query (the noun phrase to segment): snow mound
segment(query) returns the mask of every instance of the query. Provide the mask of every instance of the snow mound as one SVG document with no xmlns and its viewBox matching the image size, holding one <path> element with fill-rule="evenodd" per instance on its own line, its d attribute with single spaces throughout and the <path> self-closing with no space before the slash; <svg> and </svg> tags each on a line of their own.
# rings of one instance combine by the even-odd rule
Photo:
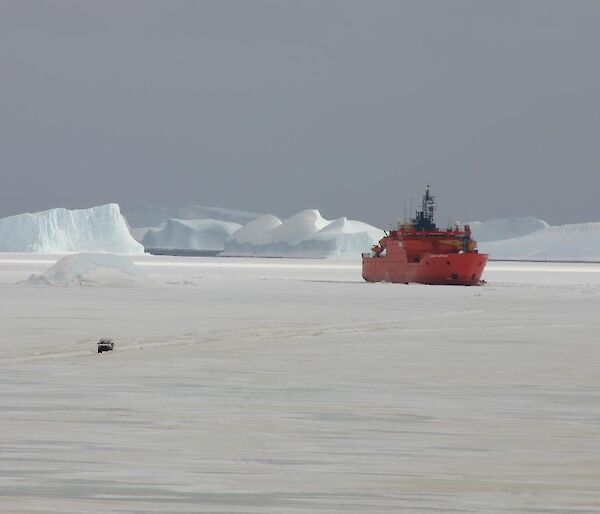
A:
<svg viewBox="0 0 600 514">
<path fill-rule="evenodd" d="M 526 235 L 550 226 L 543 220 L 531 216 L 525 217 L 501 218 L 488 220 L 483 222 L 475 221 L 469 223 L 474 239 L 479 242 L 486 242 L 514 238 Z"/>
<path fill-rule="evenodd" d="M 83 253 L 66 256 L 60 259 L 42 275 L 32 275 L 25 283 L 36 285 L 68 286 L 79 285 L 97 285 L 124 286 L 139 283 L 144 277 L 144 273 L 128 257 L 120 255 L 104 254 Z"/>
<path fill-rule="evenodd" d="M 223 250 L 226 239 L 242 227 L 237 223 L 209 219 L 191 220 L 170 219 L 156 229 L 149 229 L 144 236 L 142 242 L 145 248 L 178 249 L 213 250 Z"/>
<path fill-rule="evenodd" d="M 193 206 L 179 208 L 153 207 L 145 207 L 135 210 L 124 212 L 125 216 L 131 228 L 134 229 L 145 227 L 158 227 L 169 219 L 173 218 L 181 220 L 192 220 L 209 219 L 237 223 L 241 225 L 245 224 L 259 217 L 260 214 L 244 211 L 215 207 Z"/>
<path fill-rule="evenodd" d="M 355 257 L 366 251 L 383 237 L 383 231 L 366 223 L 340 218 L 333 221 L 323 218 L 318 210 L 309 209 L 301 212 L 283 221 L 271 215 L 263 216 L 241 228 L 226 241 L 223 255 L 238 256 L 318 258 L 329 257 Z"/>
<path fill-rule="evenodd" d="M 0 219 L 0 251 L 11 252 L 59 253 L 78 252 L 108 252 L 124 254 L 144 254 L 143 246 L 133 239 L 117 204 L 109 204 L 88 209 L 74 210 L 60 208 L 34 213 L 27 213 Z"/>
<path fill-rule="evenodd" d="M 590 222 L 592 223 L 571 224 L 556 226 L 550 226 L 521 237 L 489 242 L 479 245 L 480 251 L 490 254 L 490 258 L 494 259 L 537 260 L 567 260 L 600 261 L 600 222 Z"/>
</svg>

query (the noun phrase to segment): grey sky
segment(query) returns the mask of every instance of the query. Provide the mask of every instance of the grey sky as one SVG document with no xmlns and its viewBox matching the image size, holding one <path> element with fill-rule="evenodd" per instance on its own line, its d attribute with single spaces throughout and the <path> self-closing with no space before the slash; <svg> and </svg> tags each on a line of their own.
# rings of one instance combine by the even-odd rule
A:
<svg viewBox="0 0 600 514">
<path fill-rule="evenodd" d="M 126 209 L 144 204 L 181 205 L 196 203 L 287 215 L 314 206 L 328 217 L 346 215 L 382 226 L 403 213 L 403 203 L 431 182 L 440 200 L 440 221 L 532 214 L 554 223 L 599 220 L 600 163 L 600 0 L 482 1 L 225 0 L 205 1 L 54 1 L 0 0 L 0 216 L 58 206 L 85 207 L 116 200 Z"/>
</svg>

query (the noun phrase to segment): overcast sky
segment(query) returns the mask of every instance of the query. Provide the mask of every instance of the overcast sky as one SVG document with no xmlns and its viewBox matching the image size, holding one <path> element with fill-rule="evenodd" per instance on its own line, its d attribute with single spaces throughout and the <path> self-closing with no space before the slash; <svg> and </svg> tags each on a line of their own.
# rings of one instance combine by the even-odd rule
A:
<svg viewBox="0 0 600 514">
<path fill-rule="evenodd" d="M 430 182 L 440 202 L 439 222 L 532 214 L 553 223 L 600 220 L 600 0 L 401 1 L 345 0 L 52 1 L 0 0 L 0 216 L 60 206 L 83 207 L 118 201 L 124 210 L 141 205 L 180 206 L 190 204 L 221 206 L 287 216 L 305 208 L 319 208 L 327 218 L 344 215 L 382 226 L 403 214 L 404 202 L 417 201 L 425 184 Z"/>
</svg>

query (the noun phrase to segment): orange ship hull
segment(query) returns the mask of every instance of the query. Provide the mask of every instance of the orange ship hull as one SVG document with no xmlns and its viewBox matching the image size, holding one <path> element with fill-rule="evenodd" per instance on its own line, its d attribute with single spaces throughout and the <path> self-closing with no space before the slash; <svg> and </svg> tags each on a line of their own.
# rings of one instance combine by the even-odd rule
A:
<svg viewBox="0 0 600 514">
<path fill-rule="evenodd" d="M 436 285 L 480 285 L 481 277 L 488 259 L 488 254 L 471 253 L 423 254 L 417 262 L 408 262 L 404 249 L 399 245 L 394 249 L 392 245 L 388 245 L 387 254 L 383 256 L 373 256 L 363 255 L 363 263 L 362 274 L 365 281 L 369 282 L 418 283 Z"/>
</svg>

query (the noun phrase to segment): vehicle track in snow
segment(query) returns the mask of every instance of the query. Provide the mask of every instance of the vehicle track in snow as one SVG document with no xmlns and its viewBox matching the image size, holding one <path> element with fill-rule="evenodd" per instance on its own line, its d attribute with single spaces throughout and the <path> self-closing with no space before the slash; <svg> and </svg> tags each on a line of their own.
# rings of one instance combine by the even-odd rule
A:
<svg viewBox="0 0 600 514">
<path fill-rule="evenodd" d="M 415 323 L 419 324 L 428 321 L 452 318 L 453 319 L 480 314 L 483 310 L 479 309 L 461 310 L 407 318 L 400 320 L 375 320 L 344 323 L 296 323 L 291 327 L 286 324 L 276 324 L 266 327 L 238 327 L 234 329 L 209 331 L 204 334 L 184 335 L 172 339 L 156 338 L 125 341 L 116 341 L 115 350 L 98 355 L 93 340 L 79 341 L 77 345 L 86 344 L 88 349 L 74 350 L 71 343 L 68 350 L 62 350 L 43 352 L 38 351 L 28 355 L 0 358 L 0 366 L 53 359 L 78 358 L 84 357 L 105 358 L 117 353 L 151 349 L 174 347 L 189 345 L 199 345 L 219 343 L 223 341 L 243 339 L 253 341 L 280 339 L 294 339 L 306 337 L 323 337 L 348 334 L 370 334 L 377 332 L 400 330 L 414 331 L 433 330 L 430 326 L 423 328 L 406 326 Z M 443 330 L 463 330 L 465 327 L 443 327 Z"/>
</svg>

